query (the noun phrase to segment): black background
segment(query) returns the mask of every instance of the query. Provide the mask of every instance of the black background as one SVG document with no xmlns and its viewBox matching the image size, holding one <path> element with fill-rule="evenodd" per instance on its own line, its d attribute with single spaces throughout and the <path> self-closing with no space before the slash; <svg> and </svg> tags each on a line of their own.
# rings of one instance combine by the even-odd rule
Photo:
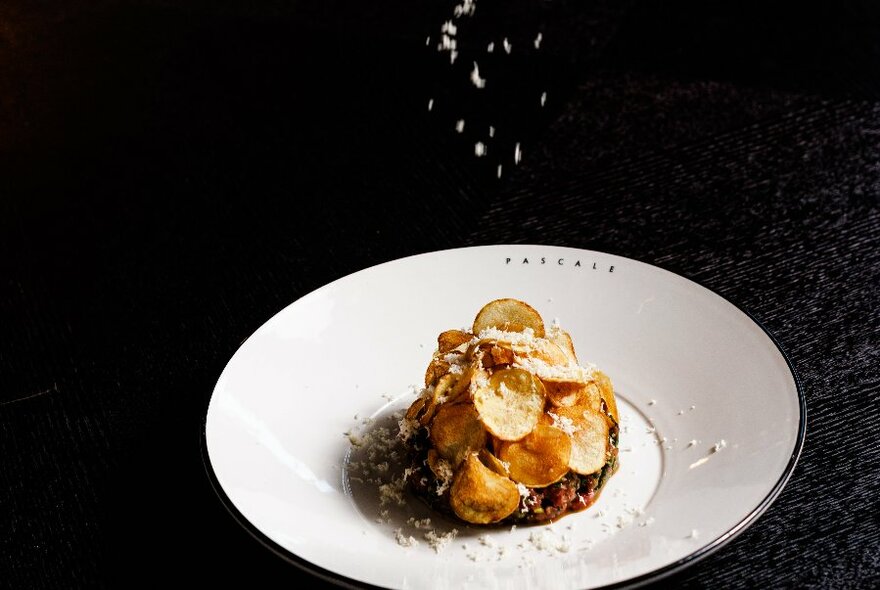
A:
<svg viewBox="0 0 880 590">
<path fill-rule="evenodd" d="M 424 43 L 452 13 L 453 2 L 75 0 L 64 2 L 0 2 L 0 585 L 18 588 L 139 586 L 174 582 L 180 573 L 203 584 L 278 585 L 305 576 L 256 542 L 227 513 L 209 485 L 200 454 L 200 431 L 211 390 L 222 368 L 241 342 L 280 308 L 329 281 L 373 264 L 434 249 L 493 243 L 547 243 L 601 250 L 655 264 L 698 281 L 747 309 L 779 338 L 802 378 L 808 405 L 808 439 L 794 477 L 771 509 L 728 547 L 672 578 L 680 587 L 792 587 L 865 588 L 880 585 L 878 359 L 878 261 L 880 170 L 880 16 L 871 2 L 809 6 L 751 3 L 480 0 L 474 18 L 458 20 L 461 51 L 455 64 Z M 473 143 L 486 137 L 489 124 L 498 129 L 485 158 L 474 157 Z M 467 79 L 476 58 L 488 86 L 477 91 Z M 523 163 L 513 166 L 514 143 L 523 144 Z M 514 43 L 511 55 L 499 53 L 504 35 Z M 539 52 L 530 45 L 538 30 L 545 36 Z M 454 133 L 456 119 L 466 118 L 465 134 Z"/>
</svg>

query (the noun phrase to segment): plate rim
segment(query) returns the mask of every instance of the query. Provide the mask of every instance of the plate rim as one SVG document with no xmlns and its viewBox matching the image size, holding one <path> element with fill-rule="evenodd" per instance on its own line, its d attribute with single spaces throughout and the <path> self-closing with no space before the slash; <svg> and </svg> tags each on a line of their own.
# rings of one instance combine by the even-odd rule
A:
<svg viewBox="0 0 880 590">
<path fill-rule="evenodd" d="M 722 535 L 678 560 L 643 574 L 599 587 L 594 590 L 612 590 L 637 587 L 660 580 L 680 571 L 706 558 L 736 538 L 760 517 L 778 497 L 793 474 L 803 449 L 806 437 L 807 407 L 802 382 L 790 357 L 774 334 L 750 312 L 714 289 L 680 273 L 674 272 L 660 266 L 617 254 L 568 246 L 529 243 L 525 244 L 490 244 L 426 251 L 381 262 L 339 277 L 304 294 L 286 305 L 260 324 L 248 337 L 243 340 L 232 354 L 218 377 L 218 382 L 235 355 L 260 328 L 290 306 L 311 294 L 333 284 L 357 274 L 385 265 L 427 255 L 488 248 L 514 247 L 519 248 L 563 248 L 604 255 L 610 255 L 653 268 L 690 282 L 714 294 L 741 312 L 764 332 L 782 356 L 794 381 L 798 399 L 799 412 L 798 431 L 795 446 L 783 472 L 768 494 L 741 520 Z M 200 427 L 200 451 L 205 472 L 211 486 L 223 506 L 237 523 L 255 539 L 279 557 L 303 571 L 324 580 L 348 589 L 391 590 L 386 587 L 355 580 L 337 572 L 322 567 L 295 554 L 274 541 L 261 531 L 240 512 L 223 489 L 211 463 L 207 447 L 207 425 L 208 413 L 216 388 L 216 382 L 207 401 Z"/>
</svg>

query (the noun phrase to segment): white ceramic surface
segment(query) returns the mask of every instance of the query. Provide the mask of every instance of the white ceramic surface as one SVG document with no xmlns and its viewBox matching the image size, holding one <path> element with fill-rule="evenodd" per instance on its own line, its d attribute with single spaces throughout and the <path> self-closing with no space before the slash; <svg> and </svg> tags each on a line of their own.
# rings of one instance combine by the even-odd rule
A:
<svg viewBox="0 0 880 590">
<path fill-rule="evenodd" d="M 294 302 L 263 325 L 236 352 L 218 380 L 207 414 L 205 439 L 208 461 L 221 494 L 241 521 L 272 548 L 323 577 L 392 588 L 589 588 L 654 579 L 703 557 L 750 524 L 776 497 L 793 469 L 803 441 L 805 420 L 803 399 L 789 363 L 769 335 L 747 315 L 715 293 L 677 275 L 637 261 L 597 252 L 546 246 L 509 245 L 441 251 L 394 261 L 344 277 Z M 498 297 L 514 297 L 532 304 L 549 323 L 555 317 L 572 335 L 581 362 L 593 362 L 611 376 L 621 405 L 621 467 L 595 505 L 546 527 L 472 529 L 435 517 L 414 497 L 380 517 L 376 485 L 358 482 L 358 457 L 343 432 L 369 433 L 411 402 L 441 330 L 469 325 L 481 305 Z M 430 516 L 437 534 L 458 528 L 458 538 L 439 553 L 432 549 L 408 519 Z M 398 545 L 396 530 L 419 541 L 412 548 Z"/>
</svg>

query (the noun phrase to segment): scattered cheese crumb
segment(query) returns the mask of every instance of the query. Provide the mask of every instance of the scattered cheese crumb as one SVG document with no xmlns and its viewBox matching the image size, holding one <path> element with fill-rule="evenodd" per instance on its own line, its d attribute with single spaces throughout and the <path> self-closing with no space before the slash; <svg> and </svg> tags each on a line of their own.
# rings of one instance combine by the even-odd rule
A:
<svg viewBox="0 0 880 590">
<path fill-rule="evenodd" d="M 553 548 L 553 544 L 546 532 L 534 532 L 530 534 L 528 541 L 535 548 L 539 550 L 548 550 Z"/>
<path fill-rule="evenodd" d="M 450 462 L 442 458 L 438 460 L 436 467 L 440 474 L 436 474 L 439 483 L 436 492 L 437 496 L 442 496 L 449 487 L 451 485 L 454 474 L 452 466 Z"/>
<path fill-rule="evenodd" d="M 412 536 L 408 536 L 403 533 L 402 529 L 399 528 L 394 531 L 394 534 L 397 542 L 400 546 L 407 547 L 411 547 L 416 546 L 420 543 Z"/>
<path fill-rule="evenodd" d="M 403 490 L 405 486 L 406 476 L 393 479 L 391 482 L 379 485 L 380 501 L 380 506 L 384 506 L 393 502 L 400 506 L 406 506 L 406 501 Z"/>
<path fill-rule="evenodd" d="M 458 529 L 453 529 L 447 533 L 439 534 L 434 530 L 429 530 L 424 534 L 424 538 L 432 549 L 437 553 L 441 551 L 453 541 L 458 536 Z"/>
<path fill-rule="evenodd" d="M 690 533 L 687 538 L 697 539 L 699 537 L 699 533 L 697 529 L 692 529 Z"/>
<path fill-rule="evenodd" d="M 682 415 L 684 414 L 684 410 L 679 410 L 677 414 L 678 415 Z"/>
<path fill-rule="evenodd" d="M 414 436 L 419 427 L 418 422 L 404 417 L 398 421 L 399 436 L 403 441 L 407 441 L 413 436 Z"/>
<path fill-rule="evenodd" d="M 727 446 L 727 442 L 723 439 L 720 440 L 713 445 L 712 452 L 715 453 L 719 452 L 721 450 Z"/>
<path fill-rule="evenodd" d="M 651 406 L 655 405 L 658 402 L 654 399 L 650 399 L 648 402 L 648 405 Z"/>
<path fill-rule="evenodd" d="M 691 405 L 689 409 L 692 411 L 695 410 L 696 406 L 695 405 Z"/>
<path fill-rule="evenodd" d="M 696 446 L 698 443 L 699 442 L 695 439 L 691 439 L 688 443 L 687 447 L 689 448 L 692 447 Z"/>
<path fill-rule="evenodd" d="M 478 541 L 479 541 L 481 545 L 488 547 L 495 547 L 495 543 L 489 535 L 483 534 L 478 537 Z"/>
</svg>

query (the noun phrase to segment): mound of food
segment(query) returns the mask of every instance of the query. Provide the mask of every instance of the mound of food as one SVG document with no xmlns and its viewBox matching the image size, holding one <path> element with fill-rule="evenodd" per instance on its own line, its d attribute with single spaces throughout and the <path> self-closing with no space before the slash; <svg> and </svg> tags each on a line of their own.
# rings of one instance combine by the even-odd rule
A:
<svg viewBox="0 0 880 590">
<path fill-rule="evenodd" d="M 570 335 L 555 324 L 547 330 L 539 313 L 521 300 L 501 299 L 488 303 L 478 313 L 470 330 L 448 330 L 438 336 L 438 347 L 425 374 L 425 388 L 400 422 L 400 434 L 409 451 L 408 486 L 435 509 L 474 524 L 544 522 L 590 506 L 618 465 L 618 415 L 610 378 L 591 365 L 579 366 Z"/>
</svg>

